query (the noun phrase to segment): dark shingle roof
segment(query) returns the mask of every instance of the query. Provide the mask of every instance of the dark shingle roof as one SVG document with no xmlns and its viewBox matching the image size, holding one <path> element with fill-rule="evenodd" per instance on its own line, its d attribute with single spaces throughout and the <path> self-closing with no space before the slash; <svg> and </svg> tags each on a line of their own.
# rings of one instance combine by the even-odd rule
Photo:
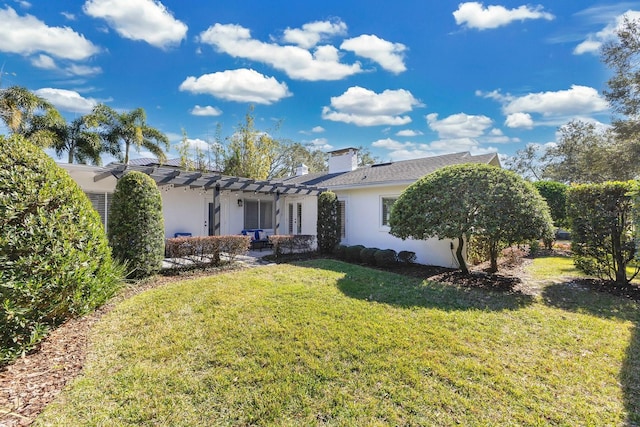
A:
<svg viewBox="0 0 640 427">
<path fill-rule="evenodd" d="M 328 187 L 345 187 L 375 185 L 412 182 L 442 167 L 457 164 L 470 163 L 499 164 L 498 157 L 496 153 L 472 156 L 469 152 L 457 153 L 381 164 L 363 167 L 353 171 L 329 174 L 325 172 L 290 177 L 283 180 L 285 184 L 290 183 Z"/>
</svg>

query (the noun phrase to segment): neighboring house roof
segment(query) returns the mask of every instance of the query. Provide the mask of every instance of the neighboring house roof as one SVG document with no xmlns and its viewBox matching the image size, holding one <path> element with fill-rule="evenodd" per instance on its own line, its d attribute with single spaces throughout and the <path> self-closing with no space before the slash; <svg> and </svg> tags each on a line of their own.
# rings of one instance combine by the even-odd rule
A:
<svg viewBox="0 0 640 427">
<path fill-rule="evenodd" d="M 385 163 L 362 167 L 352 171 L 329 174 L 325 172 L 309 174 L 284 178 L 282 183 L 289 184 L 298 184 L 318 186 L 332 188 L 344 188 L 400 184 L 412 182 L 442 167 L 451 165 L 469 163 L 479 163 L 500 166 L 497 153 L 472 156 L 469 152 L 457 153 L 409 160 Z"/>
<path fill-rule="evenodd" d="M 136 159 L 129 159 L 129 165 L 136 166 L 159 166 L 177 168 L 182 168 L 182 160 L 179 158 L 166 160 L 162 165 L 156 158 L 140 158 Z M 188 160 L 191 168 L 195 168 L 195 164 L 193 160 Z M 208 172 L 218 172 L 218 171 L 211 169 L 207 169 Z"/>
</svg>

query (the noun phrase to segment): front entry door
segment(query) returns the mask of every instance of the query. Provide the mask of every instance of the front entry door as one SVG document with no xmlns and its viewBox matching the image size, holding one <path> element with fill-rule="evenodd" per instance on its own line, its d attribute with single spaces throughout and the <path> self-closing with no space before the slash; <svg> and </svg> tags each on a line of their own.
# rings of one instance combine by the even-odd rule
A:
<svg viewBox="0 0 640 427">
<path fill-rule="evenodd" d="M 302 234 L 302 203 L 288 203 L 288 234 Z"/>
</svg>

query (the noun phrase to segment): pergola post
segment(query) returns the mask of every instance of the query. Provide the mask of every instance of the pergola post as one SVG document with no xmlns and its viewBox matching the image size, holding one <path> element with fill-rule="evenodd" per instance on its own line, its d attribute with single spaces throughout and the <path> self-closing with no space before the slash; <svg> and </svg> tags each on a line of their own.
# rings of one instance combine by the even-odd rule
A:
<svg viewBox="0 0 640 427">
<path fill-rule="evenodd" d="M 275 229 L 274 231 L 276 235 L 280 234 L 280 229 L 281 209 L 280 192 L 276 191 L 274 196 L 275 202 L 275 210 L 276 208 L 275 217 L 276 222 L 275 225 Z"/>
</svg>

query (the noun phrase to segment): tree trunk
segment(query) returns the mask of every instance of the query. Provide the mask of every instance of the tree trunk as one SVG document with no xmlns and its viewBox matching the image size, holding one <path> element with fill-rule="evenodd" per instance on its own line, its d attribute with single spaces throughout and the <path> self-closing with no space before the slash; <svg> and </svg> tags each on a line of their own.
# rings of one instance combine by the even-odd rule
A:
<svg viewBox="0 0 640 427">
<path fill-rule="evenodd" d="M 626 273 L 626 263 L 624 257 L 622 246 L 621 237 L 621 232 L 618 231 L 618 229 L 614 228 L 611 234 L 612 241 L 613 257 L 615 268 L 615 273 L 616 277 L 615 282 L 621 285 L 625 285 L 628 283 Z"/>
<path fill-rule="evenodd" d="M 456 257 L 459 264 L 459 268 L 465 275 L 469 275 L 469 271 L 465 260 L 463 255 L 463 251 L 464 241 L 463 237 L 458 237 L 458 245 L 456 249 Z"/>
<path fill-rule="evenodd" d="M 495 242 L 490 242 L 489 247 L 490 262 L 490 266 L 489 273 L 494 273 L 498 271 L 498 266 L 497 262 L 498 254 L 498 244 Z"/>
</svg>

